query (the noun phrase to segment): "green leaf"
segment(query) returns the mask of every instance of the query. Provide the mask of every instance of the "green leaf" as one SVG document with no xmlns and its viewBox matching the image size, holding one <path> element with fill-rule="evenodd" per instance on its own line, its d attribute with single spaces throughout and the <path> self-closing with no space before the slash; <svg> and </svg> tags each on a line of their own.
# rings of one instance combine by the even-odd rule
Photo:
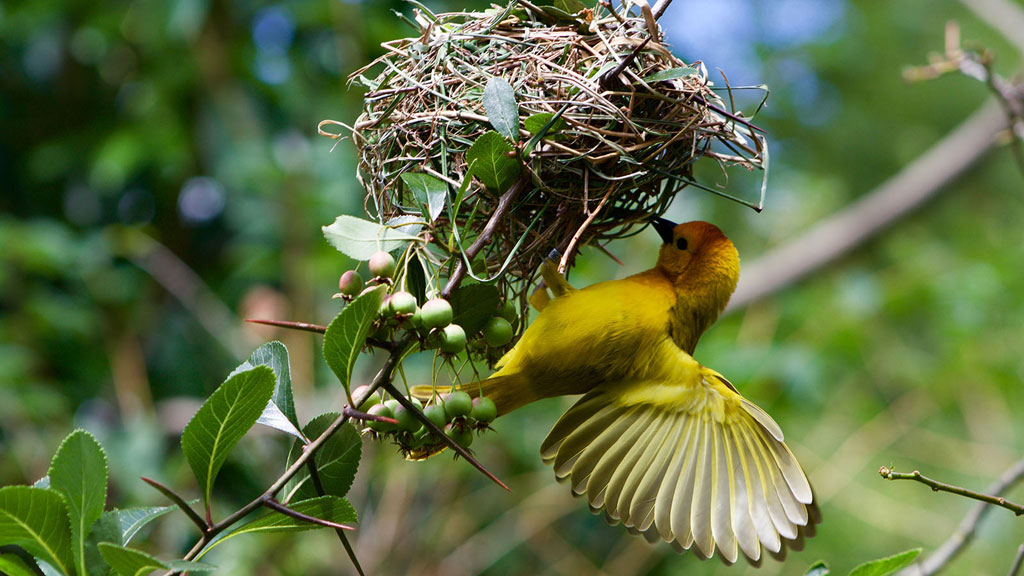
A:
<svg viewBox="0 0 1024 576">
<path fill-rule="evenodd" d="M 100 522 L 110 522 L 111 528 L 115 530 L 118 537 L 116 542 L 126 546 L 138 532 L 149 523 L 170 512 L 179 509 L 175 506 L 145 507 L 138 507 L 122 509 L 115 509 L 105 512 L 101 518 Z"/>
<path fill-rule="evenodd" d="M 826 562 L 821 559 L 810 566 L 806 572 L 804 576 L 829 576 L 830 570 Z"/>
<path fill-rule="evenodd" d="M 528 132 L 534 135 L 539 134 L 552 119 L 556 115 L 553 113 L 540 113 L 529 116 L 524 122 L 524 126 Z M 556 132 L 566 129 L 568 125 L 562 117 L 558 117 L 547 130 L 546 134 L 551 135 Z"/>
<path fill-rule="evenodd" d="M 519 162 L 510 156 L 514 149 L 499 133 L 492 131 L 481 134 L 469 149 L 466 156 L 467 162 L 473 166 L 473 173 L 487 188 L 501 193 L 508 189 L 518 178 L 521 168 Z"/>
<path fill-rule="evenodd" d="M 372 254 L 378 251 L 385 251 L 389 252 L 402 248 L 407 242 L 420 240 L 416 237 L 381 224 L 346 215 L 341 215 L 336 218 L 335 222 L 322 228 L 325 237 L 330 244 L 343 253 L 357 260 L 365 261 L 369 259 Z"/>
<path fill-rule="evenodd" d="M 276 512 L 268 512 L 248 523 L 226 533 L 209 545 L 198 557 L 202 557 L 217 546 L 238 535 L 252 533 L 295 532 L 323 528 L 323 526 L 304 521 Z M 357 514 L 349 502 L 343 498 L 328 495 L 289 504 L 289 508 L 306 515 L 320 519 L 343 524 L 349 524 L 357 522 Z"/>
<path fill-rule="evenodd" d="M 448 192 L 448 184 L 444 181 L 427 173 L 412 173 L 406 172 L 401 175 L 402 180 L 412 193 L 421 209 L 426 208 L 423 212 L 431 222 L 435 221 L 443 211 Z"/>
<path fill-rule="evenodd" d="M 417 250 L 416 257 L 407 259 L 407 271 L 406 276 L 407 288 L 415 297 L 418 302 L 426 302 L 427 281 L 421 256 Z"/>
<path fill-rule="evenodd" d="M 361 295 L 343 309 L 328 326 L 323 339 L 323 354 L 328 365 L 342 383 L 347 392 L 350 388 L 351 375 L 355 363 L 360 353 L 374 321 L 378 317 L 384 294 L 384 287 L 378 287 Z"/>
<path fill-rule="evenodd" d="M 85 541 L 93 524 L 99 519 L 105 508 L 107 490 L 108 470 L 106 457 L 101 446 L 91 434 L 79 428 L 73 432 L 62 441 L 52 460 L 48 473 L 52 489 L 60 493 L 64 498 L 71 526 L 71 543 L 76 570 L 78 574 L 85 574 Z"/>
<path fill-rule="evenodd" d="M 157 559 L 141 551 L 107 542 L 102 542 L 97 546 L 103 558 L 118 576 L 137 576 L 146 575 L 158 570 L 167 570 L 168 566 Z"/>
<path fill-rule="evenodd" d="M 207 399 L 184 429 L 181 440 L 183 452 L 201 487 L 205 504 L 209 506 L 214 480 L 227 458 L 230 451 L 256 422 L 269 402 L 274 391 L 275 379 L 274 373 L 268 366 L 258 366 L 244 372 L 237 373 L 230 377 Z"/>
<path fill-rule="evenodd" d="M 695 74 L 697 70 L 691 67 L 678 67 L 653 73 L 643 78 L 644 81 L 649 83 L 680 78 Z"/>
<path fill-rule="evenodd" d="M 887 557 L 867 562 L 856 567 L 850 572 L 850 576 L 887 576 L 910 565 L 921 552 L 922 548 L 917 548 Z"/>
<path fill-rule="evenodd" d="M 238 366 L 228 377 L 261 365 L 270 367 L 274 372 L 276 380 L 272 400 L 263 411 L 257 422 L 292 435 L 303 440 L 304 438 L 298 428 L 298 420 L 295 409 L 290 371 L 290 367 L 288 351 L 283 343 L 275 341 L 264 344 L 256 349 L 247 361 Z"/>
<path fill-rule="evenodd" d="M 191 573 L 198 572 L 213 572 L 218 568 L 214 565 L 193 561 L 175 560 L 171 560 L 164 563 L 167 565 L 168 569 L 180 573 L 187 572 Z"/>
<path fill-rule="evenodd" d="M 71 534 L 69 527 L 67 507 L 61 495 L 54 490 L 25 486 L 7 486 L 0 489 L 0 545 L 18 545 L 34 556 L 52 565 L 66 574 L 71 574 L 74 570 L 70 544 Z"/>
<path fill-rule="evenodd" d="M 453 308 L 453 322 L 462 326 L 466 333 L 470 337 L 482 328 L 487 321 L 496 314 L 500 301 L 500 295 L 498 289 L 490 284 L 464 284 L 452 293 L 450 300 Z"/>
<path fill-rule="evenodd" d="M 354 425 L 346 424 L 327 440 L 316 454 L 314 458 L 324 490 L 327 495 L 344 496 L 350 488 L 356 474 L 361 455 L 362 441 Z M 288 500 L 312 498 L 318 496 L 308 472 L 304 468 L 286 485 L 285 492 Z M 312 420 L 304 429 L 306 436 L 311 439 L 320 436 L 339 415 L 335 413 L 325 413 Z M 288 467 L 303 453 L 304 443 L 295 441 L 288 456 Z"/>
<path fill-rule="evenodd" d="M 514 142 L 518 140 L 519 132 L 519 118 L 518 109 L 513 88 L 504 78 L 493 77 L 488 80 L 483 93 L 483 105 L 490 123 L 498 133 L 507 139 Z"/>
<path fill-rule="evenodd" d="M 2 553 L 0 556 L 0 574 L 4 574 L 8 576 L 36 576 L 37 572 L 32 568 L 21 558 L 15 554 L 7 553 Z"/>
</svg>

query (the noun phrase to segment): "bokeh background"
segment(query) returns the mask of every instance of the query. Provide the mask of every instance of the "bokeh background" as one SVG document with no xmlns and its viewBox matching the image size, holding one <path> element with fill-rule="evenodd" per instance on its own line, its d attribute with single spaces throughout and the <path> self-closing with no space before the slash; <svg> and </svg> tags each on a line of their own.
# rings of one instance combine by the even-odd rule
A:
<svg viewBox="0 0 1024 576">
<path fill-rule="evenodd" d="M 319 229 L 342 213 L 363 213 L 351 146 L 315 135 L 319 120 L 352 121 L 360 110 L 360 93 L 346 88 L 345 76 L 379 54 L 379 42 L 416 33 L 391 12 L 411 13 L 412 5 L 397 1 L 131 0 L 88 3 L 55 0 L 0 3 L 0 484 L 31 482 L 43 475 L 61 437 L 78 426 L 99 436 L 112 463 L 111 507 L 163 502 L 137 478 L 150 475 L 191 495 L 197 493 L 177 445 L 180 429 L 206 395 L 258 344 L 276 338 L 288 344 L 301 419 L 341 405 L 339 390 L 311 335 L 255 329 L 240 318 L 265 317 L 327 323 L 339 309 L 331 297 L 339 274 L 354 264 L 326 244 Z M 1024 454 L 1024 178 L 1005 146 L 993 150 L 919 210 L 797 284 L 733 312 L 706 335 L 696 354 L 779 420 L 817 490 L 825 518 L 817 536 L 784 564 L 767 561 L 760 574 L 801 574 L 814 560 L 825 559 L 841 574 L 863 561 L 919 546 L 930 552 L 950 535 L 972 502 L 906 482 L 885 482 L 876 471 L 886 464 L 981 490 Z M 733 86 L 768 84 L 772 94 L 756 121 L 771 133 L 771 171 L 764 213 L 696 191 L 683 192 L 668 215 L 677 219 L 712 219 L 735 240 L 745 263 L 803 233 L 821 219 L 843 210 L 939 141 L 989 97 L 984 85 L 960 76 L 907 84 L 901 71 L 942 49 L 945 22 L 959 21 L 964 39 L 995 54 L 995 70 L 1009 77 L 1021 70 L 1020 39 L 1002 37 L 982 15 L 987 5 L 1024 13 L 1021 1 L 675 0 L 661 22 L 680 57 L 724 71 Z M 540 464 L 538 445 L 569 400 L 555 398 L 507 416 L 474 445 L 479 457 L 514 489 L 508 495 L 450 456 L 408 464 L 391 447 L 369 444 L 351 499 L 363 518 L 352 542 L 366 569 L 373 574 L 742 574 L 748 569 L 676 555 L 666 546 L 651 546 L 594 516 Z M 353 574 L 338 541 L 327 531 L 279 538 L 242 537 L 208 557 L 225 574 Z M 222 512 L 256 495 L 280 470 L 286 443 L 269 432 L 245 439 L 218 486 Z M 948 568 L 951 574 L 1005 574 L 1024 535 L 1022 520 L 995 509 L 968 550 Z M 579 286 L 649 268 L 658 239 L 646 232 L 608 247 L 626 266 L 586 249 L 571 279 Z M 142 543 L 151 553 L 182 553 L 196 536 L 183 520 L 168 519 Z M 728 182 L 731 191 L 755 196 L 758 180 L 737 175 Z M 427 378 L 430 359 L 412 360 L 407 379 Z M 737 90 L 738 104 L 757 104 L 758 92 Z M 431 2 L 434 11 L 485 4 Z M 373 374 L 374 358 L 358 365 L 364 379 Z M 713 184 L 725 181 L 712 165 L 705 175 Z"/>
</svg>

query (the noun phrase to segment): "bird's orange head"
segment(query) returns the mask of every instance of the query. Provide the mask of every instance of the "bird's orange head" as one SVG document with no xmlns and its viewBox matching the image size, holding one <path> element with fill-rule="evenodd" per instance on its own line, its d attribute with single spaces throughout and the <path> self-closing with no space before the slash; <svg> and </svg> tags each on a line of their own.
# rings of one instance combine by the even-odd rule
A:
<svg viewBox="0 0 1024 576">
<path fill-rule="evenodd" d="M 652 223 L 664 242 L 660 250 L 656 267 L 672 281 L 678 293 L 698 302 L 700 306 L 715 317 L 724 309 L 738 282 L 740 266 L 738 252 L 733 244 L 717 226 L 703 221 L 692 221 L 677 225 L 667 220 L 658 218 Z"/>
</svg>

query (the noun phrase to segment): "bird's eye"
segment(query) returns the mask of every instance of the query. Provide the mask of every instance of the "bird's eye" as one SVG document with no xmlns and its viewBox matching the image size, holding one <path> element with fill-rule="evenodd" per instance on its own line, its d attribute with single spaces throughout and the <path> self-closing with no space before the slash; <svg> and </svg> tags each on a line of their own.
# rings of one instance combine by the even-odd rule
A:
<svg viewBox="0 0 1024 576">
<path fill-rule="evenodd" d="M 681 238 L 677 238 L 675 244 L 677 249 L 682 250 L 686 250 L 688 246 L 688 242 L 687 242 L 686 238 L 679 237 Z"/>
</svg>

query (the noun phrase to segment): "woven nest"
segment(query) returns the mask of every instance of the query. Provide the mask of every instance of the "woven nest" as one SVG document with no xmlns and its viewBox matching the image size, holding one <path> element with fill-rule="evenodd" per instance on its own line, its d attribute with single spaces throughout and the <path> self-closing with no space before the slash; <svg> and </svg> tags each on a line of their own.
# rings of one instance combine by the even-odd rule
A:
<svg viewBox="0 0 1024 576">
<path fill-rule="evenodd" d="M 570 13 L 520 2 L 480 13 L 415 14 L 421 35 L 384 43 L 385 54 L 349 78 L 367 88 L 363 112 L 350 128 L 358 153 L 359 178 L 367 192 L 366 212 L 384 224 L 401 215 L 426 213 L 425 206 L 401 180 L 404 173 L 426 173 L 449 183 L 449 204 L 463 191 L 457 214 L 446 209 L 420 231 L 440 264 L 457 257 L 474 263 L 468 273 L 479 279 L 497 279 L 517 295 L 553 248 L 563 252 L 563 268 L 581 245 L 604 242 L 630 234 L 666 210 L 676 193 L 689 184 L 720 194 L 693 181 L 693 162 L 706 155 L 726 165 L 762 168 L 763 138 L 749 122 L 727 110 L 700 63 L 689 65 L 671 54 L 656 23 L 640 14 L 611 12 L 602 7 Z M 508 139 L 521 166 L 519 181 L 507 190 L 487 189 L 478 178 L 467 179 L 467 150 L 483 134 L 495 129 L 482 101 L 484 90 L 491 78 L 504 78 L 513 89 L 519 117 L 518 139 Z M 484 234 L 478 255 L 465 253 Z M 547 121 L 546 130 L 537 128 L 539 119 Z"/>
</svg>

